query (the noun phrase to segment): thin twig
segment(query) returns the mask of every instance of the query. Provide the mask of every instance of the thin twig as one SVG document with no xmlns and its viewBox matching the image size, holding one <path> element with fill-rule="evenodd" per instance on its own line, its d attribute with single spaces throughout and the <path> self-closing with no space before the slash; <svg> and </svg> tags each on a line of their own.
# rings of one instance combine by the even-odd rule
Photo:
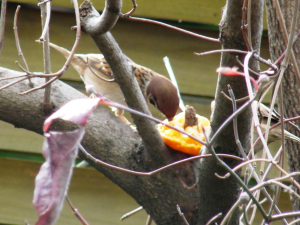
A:
<svg viewBox="0 0 300 225">
<path fill-rule="evenodd" d="M 6 18 L 7 4 L 7 0 L 2 0 L 1 8 L 0 25 L 0 54 L 3 46 L 4 35 L 5 31 Z"/>
<path fill-rule="evenodd" d="M 218 50 L 213 50 L 200 53 L 196 53 L 196 52 L 193 53 L 197 56 L 204 56 L 212 54 L 221 53 L 227 52 L 231 53 L 246 54 L 249 52 L 241 50 L 233 49 L 216 49 Z"/>
<path fill-rule="evenodd" d="M 123 18 L 131 16 L 135 11 L 137 7 L 136 1 L 134 0 L 132 0 L 133 6 L 133 8 L 128 12 L 124 14 L 121 12 L 120 11 L 119 16 Z"/>
<path fill-rule="evenodd" d="M 134 214 L 141 211 L 142 209 L 143 211 L 143 206 L 141 206 L 123 215 L 120 219 L 120 221 L 124 221 L 123 220 L 128 218 Z"/>
<path fill-rule="evenodd" d="M 0 90 L 0 91 L 4 89 L 17 83 L 27 79 L 27 77 L 23 77 L 25 78 L 22 78 L 16 81 L 10 83 L 1 87 Z"/>
<path fill-rule="evenodd" d="M 251 34 L 251 13 L 252 15 L 251 9 L 252 1 L 250 0 L 248 0 L 247 15 L 247 35 L 248 33 L 247 39 L 249 43 L 249 50 L 252 50 L 252 44 L 251 39 L 252 41 Z"/>
<path fill-rule="evenodd" d="M 51 65 L 49 41 L 49 26 L 51 11 L 51 6 L 50 2 L 45 3 L 47 4 L 41 4 L 40 7 L 42 23 L 42 34 L 40 38 L 40 40 L 43 44 L 43 48 L 44 68 L 44 73 L 46 74 L 50 74 L 51 72 Z M 45 82 L 49 85 L 45 86 L 43 103 L 43 110 L 45 114 L 50 114 L 52 110 L 51 97 L 51 83 L 47 83 L 50 81 L 50 78 L 45 78 Z"/>
<path fill-rule="evenodd" d="M 218 214 L 211 218 L 205 225 L 209 225 L 215 221 L 215 220 L 219 219 L 222 215 L 222 213 L 218 213 Z"/>
<path fill-rule="evenodd" d="M 14 28 L 14 33 L 16 45 L 18 52 L 19 55 L 23 62 L 25 66 L 25 70 L 26 72 L 29 71 L 28 65 L 25 58 L 21 48 L 18 32 L 17 22 L 18 20 L 18 16 L 21 6 L 18 5 L 15 13 L 14 20 L 14 25 L 13 30 Z M 33 87 L 33 84 L 30 78 L 28 78 L 30 87 Z M 19 67 L 21 67 L 20 64 Z"/>
<path fill-rule="evenodd" d="M 193 53 L 198 56 L 202 56 L 212 54 L 226 52 L 242 54 L 248 54 L 248 52 L 246 51 L 234 49 L 217 49 L 219 50 L 214 50 L 201 53 Z M 259 56 L 257 53 L 253 52 L 253 56 L 252 57 L 256 60 L 257 60 L 262 63 L 273 69 L 275 72 L 275 74 L 278 70 L 277 66 L 276 65 L 271 63 L 270 60 L 266 60 Z"/>
<path fill-rule="evenodd" d="M 41 74 L 33 73 L 32 77 L 33 76 L 54 77 L 53 79 L 42 85 L 24 92 L 20 94 L 23 95 L 24 95 L 43 88 L 50 84 L 56 80 L 61 76 L 62 76 L 69 66 L 74 55 L 77 47 L 79 44 L 79 43 L 81 36 L 81 29 L 79 11 L 78 4 L 77 0 L 73 0 L 75 12 L 76 22 L 77 29 L 75 42 L 69 56 L 68 57 L 63 67 L 58 72 L 50 74 Z"/>
<path fill-rule="evenodd" d="M 252 51 L 251 43 L 251 39 L 249 39 L 249 34 L 251 37 L 251 30 L 250 32 L 248 28 L 250 25 L 251 21 L 249 21 L 249 16 L 251 19 L 251 16 L 249 12 L 248 11 L 247 13 L 249 4 L 248 0 L 244 0 L 242 10 L 242 24 L 241 28 L 243 37 L 247 47 L 248 51 Z M 251 5 L 251 0 L 250 3 Z"/>
<path fill-rule="evenodd" d="M 89 225 L 89 224 L 83 217 L 80 213 L 78 209 L 74 207 L 73 206 L 69 199 L 67 195 L 65 195 L 65 197 L 68 203 L 74 214 L 79 220 L 83 225 Z"/>
<path fill-rule="evenodd" d="M 177 210 L 185 225 L 189 225 L 189 224 L 184 215 L 181 211 L 180 206 L 177 204 L 176 206 Z"/>
<path fill-rule="evenodd" d="M 249 222 L 247 213 L 246 209 L 246 205 L 243 205 L 243 217 L 246 225 L 250 225 Z"/>
<path fill-rule="evenodd" d="M 162 171 L 170 168 L 177 165 L 197 159 L 204 158 L 212 157 L 212 155 L 210 154 L 201 155 L 188 158 L 172 163 L 157 169 L 150 172 L 140 172 L 127 169 L 112 165 L 101 160 L 97 159 L 94 157 L 84 149 L 82 145 L 79 145 L 79 148 L 85 156 L 93 161 L 94 163 L 99 164 L 118 171 L 134 175 L 141 176 L 151 176 L 156 174 Z M 228 157 L 232 158 L 232 156 L 231 155 L 221 154 L 217 154 L 218 156 L 223 157 Z M 240 160 L 242 160 L 241 159 L 237 157 L 233 157 L 236 159 L 236 158 Z"/>
<path fill-rule="evenodd" d="M 48 2 L 41 2 L 46 4 L 46 11 L 43 5 L 45 4 L 39 4 L 37 5 L 41 6 L 42 25 L 44 27 L 42 27 L 43 29 L 41 37 L 38 39 L 42 42 L 47 41 L 46 39 L 49 39 L 49 36 L 48 38 L 45 36 L 48 36 L 49 27 L 51 12 L 51 6 L 50 1 L 46 1 Z M 46 15 L 46 18 L 43 17 Z"/>
<path fill-rule="evenodd" d="M 153 220 L 151 216 L 149 214 L 147 217 L 146 224 L 144 225 L 151 225 Z"/>
<path fill-rule="evenodd" d="M 194 188 L 199 183 L 199 179 L 197 179 L 195 183 L 193 185 L 189 186 L 184 182 L 180 175 L 176 172 L 176 175 L 178 179 L 185 189 L 190 190 Z"/>
<path fill-rule="evenodd" d="M 233 120 L 233 127 L 235 140 L 238 147 L 240 153 L 243 157 L 245 160 L 247 157 L 243 148 L 239 139 L 237 123 L 237 117 L 234 117 Z M 230 85 L 228 83 L 228 91 L 232 100 L 233 113 L 234 112 L 237 110 L 237 107 L 234 94 L 232 89 Z"/>
<path fill-rule="evenodd" d="M 269 221 L 271 222 L 272 221 L 278 220 L 283 218 L 292 217 L 299 217 L 300 215 L 300 211 L 295 211 L 297 212 L 292 212 L 282 213 L 277 215 L 273 215 L 270 219 Z"/>
<path fill-rule="evenodd" d="M 52 0 L 45 0 L 41 2 L 36 5 L 39 6 L 48 2 Z"/>
<path fill-rule="evenodd" d="M 219 39 L 215 39 L 215 38 L 208 37 L 198 34 L 197 34 L 193 32 L 182 29 L 168 24 L 152 20 L 143 18 L 133 17 L 129 17 L 127 18 L 134 21 L 145 22 L 146 22 L 159 25 L 175 30 L 189 35 L 194 37 L 203 39 L 209 41 L 220 43 Z"/>
<path fill-rule="evenodd" d="M 300 223 L 300 218 L 293 220 L 292 222 L 287 225 L 294 225 L 298 223 L 299 221 Z"/>
</svg>

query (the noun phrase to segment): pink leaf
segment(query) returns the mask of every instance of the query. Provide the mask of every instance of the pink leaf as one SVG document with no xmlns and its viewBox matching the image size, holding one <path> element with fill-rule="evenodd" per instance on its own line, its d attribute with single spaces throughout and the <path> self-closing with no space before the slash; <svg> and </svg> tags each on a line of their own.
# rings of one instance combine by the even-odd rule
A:
<svg viewBox="0 0 300 225">
<path fill-rule="evenodd" d="M 64 132 L 50 132 L 45 134 L 45 138 L 43 146 L 43 154 L 47 161 L 42 165 L 38 174 L 35 180 L 35 186 L 33 204 L 39 217 L 35 225 L 51 225 L 56 222 L 62 209 L 65 193 L 68 188 L 73 169 L 74 161 L 77 155 L 78 150 L 78 146 L 83 137 L 85 130 L 83 127 L 74 131 Z"/>
<path fill-rule="evenodd" d="M 81 124 L 82 125 L 86 125 L 87 120 L 90 114 L 97 105 L 99 102 L 104 101 L 100 98 L 87 98 L 85 99 L 79 99 L 73 100 L 69 102 L 64 105 L 45 120 L 43 129 L 45 133 L 46 132 L 47 132 L 50 126 L 53 121 L 54 120 L 59 118 L 60 119 L 66 120 Z"/>
<path fill-rule="evenodd" d="M 241 72 L 239 72 L 237 67 L 229 68 L 231 67 L 220 67 L 215 71 L 223 75 L 230 76 L 241 76 L 245 77 L 245 74 Z M 258 88 L 258 83 L 255 79 L 250 76 L 250 80 L 254 85 L 256 89 L 257 91 L 259 87 Z"/>
</svg>

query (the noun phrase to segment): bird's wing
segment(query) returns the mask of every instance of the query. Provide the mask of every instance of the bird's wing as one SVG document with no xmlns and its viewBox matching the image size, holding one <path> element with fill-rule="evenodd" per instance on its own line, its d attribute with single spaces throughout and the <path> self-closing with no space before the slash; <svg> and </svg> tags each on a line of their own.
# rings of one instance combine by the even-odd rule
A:
<svg viewBox="0 0 300 225">
<path fill-rule="evenodd" d="M 264 104 L 260 103 L 259 105 L 258 114 L 260 117 L 260 113 L 261 113 L 263 117 L 268 117 L 269 115 L 269 113 L 270 109 L 266 106 Z M 278 122 L 280 120 L 276 113 L 272 112 L 271 116 L 271 120 L 274 122 Z"/>
<path fill-rule="evenodd" d="M 110 82 L 114 81 L 114 79 L 112 71 L 107 62 L 103 56 L 103 55 L 98 54 L 96 55 L 90 54 L 88 55 L 87 56 L 87 64 L 90 69 L 96 77 L 102 80 Z"/>
</svg>

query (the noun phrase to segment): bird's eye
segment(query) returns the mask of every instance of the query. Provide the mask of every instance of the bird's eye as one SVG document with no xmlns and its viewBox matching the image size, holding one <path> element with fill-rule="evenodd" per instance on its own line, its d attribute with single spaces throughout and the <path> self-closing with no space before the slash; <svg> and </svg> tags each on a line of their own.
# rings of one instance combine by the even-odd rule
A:
<svg viewBox="0 0 300 225">
<path fill-rule="evenodd" d="M 149 102 L 156 107 L 157 107 L 157 102 L 155 97 L 151 95 L 149 95 L 148 99 L 149 97 Z"/>
</svg>

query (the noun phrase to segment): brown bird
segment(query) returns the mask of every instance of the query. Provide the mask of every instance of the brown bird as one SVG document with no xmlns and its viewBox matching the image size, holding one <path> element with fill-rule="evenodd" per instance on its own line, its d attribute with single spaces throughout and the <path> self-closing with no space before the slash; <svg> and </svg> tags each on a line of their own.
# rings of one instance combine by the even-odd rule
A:
<svg viewBox="0 0 300 225">
<path fill-rule="evenodd" d="M 260 126 L 263 133 L 265 133 L 267 126 L 267 122 L 268 116 L 270 109 L 266 106 L 263 104 L 256 101 L 252 102 L 255 104 L 258 110 L 257 111 L 260 121 Z M 278 126 L 273 129 L 269 131 L 268 144 L 269 144 L 275 141 L 283 139 L 282 138 L 281 126 Z M 285 139 L 300 143 L 300 138 L 294 135 L 286 130 L 284 130 L 284 133 Z M 280 115 L 276 112 L 275 114 L 274 111 L 271 115 L 271 122 L 270 126 L 274 125 L 280 121 L 280 118 L 276 115 Z M 263 148 L 262 142 L 259 140 L 254 149 L 255 154 L 256 153 L 260 152 Z M 258 138 L 257 130 L 255 128 L 254 130 L 254 140 L 255 142 Z M 215 101 L 214 99 L 211 103 L 211 108 L 212 112 L 213 112 L 215 105 Z"/>
<path fill-rule="evenodd" d="M 261 126 L 262 132 L 266 131 L 268 117 L 270 109 L 266 106 L 264 104 L 260 103 L 258 109 L 258 115 L 261 121 L 260 128 Z M 281 140 L 282 139 L 282 135 L 281 126 L 278 126 L 273 129 L 269 131 L 269 133 L 268 144 L 273 142 L 277 140 Z M 284 129 L 284 133 L 285 139 L 300 143 L 300 138 L 291 133 Z M 271 122 L 270 126 L 274 125 L 280 121 L 280 117 L 278 117 L 279 114 L 274 110 L 277 113 L 272 112 L 271 117 Z M 254 149 L 255 153 L 256 153 L 263 149 L 263 146 L 260 140 Z M 255 141 L 258 137 L 258 136 L 256 132 L 255 131 L 254 139 Z M 254 100 L 254 104 L 258 105 L 258 102 Z"/>
<path fill-rule="evenodd" d="M 111 101 L 127 106 L 122 92 L 117 82 L 115 82 L 111 69 L 102 54 L 75 54 L 72 59 L 71 64 L 77 71 L 84 82 L 86 87 L 91 85 L 95 87 L 96 92 Z M 146 67 L 136 64 L 128 58 L 127 60 L 133 69 L 135 77 L 148 104 L 152 104 L 157 108 L 171 121 L 176 114 L 179 107 L 179 99 L 176 87 L 172 84 L 170 80 Z M 71 53 L 66 49 L 51 43 L 48 44 L 67 58 Z M 123 110 L 116 109 L 115 114 L 121 118 L 124 122 L 129 123 L 123 115 Z"/>
</svg>

